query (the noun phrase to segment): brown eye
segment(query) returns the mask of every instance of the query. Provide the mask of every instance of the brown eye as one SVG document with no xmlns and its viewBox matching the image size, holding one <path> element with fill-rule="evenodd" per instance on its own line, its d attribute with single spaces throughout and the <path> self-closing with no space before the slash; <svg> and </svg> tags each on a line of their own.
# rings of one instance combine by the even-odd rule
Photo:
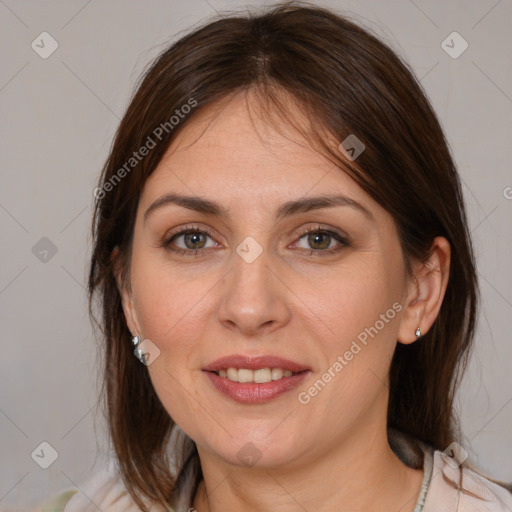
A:
<svg viewBox="0 0 512 512">
<path fill-rule="evenodd" d="M 201 232 L 189 232 L 182 234 L 183 238 L 186 248 L 191 249 L 199 249 L 204 247 L 206 243 L 206 239 L 207 235 Z"/>
<path fill-rule="evenodd" d="M 314 229 L 310 229 L 302 233 L 296 245 L 296 247 L 309 251 L 311 255 L 318 255 L 331 254 L 339 251 L 344 247 L 349 246 L 349 243 L 339 234 L 335 232 L 323 229 L 316 228 Z"/>
<path fill-rule="evenodd" d="M 309 244 L 312 249 L 325 249 L 329 248 L 330 242 L 332 237 L 325 233 L 315 233 L 307 235 L 307 239 Z"/>
<path fill-rule="evenodd" d="M 204 250 L 218 246 L 216 243 L 211 237 L 209 233 L 200 229 L 192 229 L 188 228 L 176 233 L 163 242 L 163 247 L 168 250 L 179 254 L 190 255 L 196 255 Z"/>
</svg>

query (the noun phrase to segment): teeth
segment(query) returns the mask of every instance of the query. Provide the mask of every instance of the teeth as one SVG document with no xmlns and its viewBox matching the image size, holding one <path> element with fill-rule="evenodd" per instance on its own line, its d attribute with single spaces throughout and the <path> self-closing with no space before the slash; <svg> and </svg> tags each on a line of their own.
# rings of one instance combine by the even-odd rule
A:
<svg viewBox="0 0 512 512">
<path fill-rule="evenodd" d="M 268 367 L 263 369 L 259 369 L 253 372 L 253 378 L 255 383 L 266 383 L 271 381 L 272 379 L 271 371 Z M 240 372 L 243 370 L 239 370 L 239 374 L 240 376 Z"/>
<path fill-rule="evenodd" d="M 238 369 L 231 367 L 230 368 L 219 370 L 218 375 L 223 378 L 226 378 L 234 382 L 249 383 L 267 383 L 273 381 L 282 379 L 284 377 L 289 377 L 294 374 L 292 371 L 279 368 L 264 368 L 256 370 L 245 369 L 243 368 Z"/>
<path fill-rule="evenodd" d="M 246 369 L 239 369 L 237 373 L 238 373 L 238 381 L 242 383 L 246 383 L 253 382 L 254 380 L 254 373 L 252 370 Z"/>
<path fill-rule="evenodd" d="M 282 369 L 278 368 L 273 368 L 272 371 L 271 376 L 272 380 L 278 380 L 282 378 L 284 374 L 284 372 Z"/>
</svg>

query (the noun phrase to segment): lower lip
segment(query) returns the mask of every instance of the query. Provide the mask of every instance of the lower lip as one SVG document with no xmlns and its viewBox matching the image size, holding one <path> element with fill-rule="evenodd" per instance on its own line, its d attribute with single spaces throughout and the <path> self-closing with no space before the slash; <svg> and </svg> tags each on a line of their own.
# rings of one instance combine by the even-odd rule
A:
<svg viewBox="0 0 512 512">
<path fill-rule="evenodd" d="M 266 403 L 283 394 L 296 388 L 310 372 L 308 371 L 301 372 L 295 375 L 266 383 L 241 383 L 232 381 L 226 378 L 221 377 L 215 373 L 207 371 L 205 373 L 215 387 L 225 395 L 239 403 L 250 404 L 255 404 Z"/>
</svg>

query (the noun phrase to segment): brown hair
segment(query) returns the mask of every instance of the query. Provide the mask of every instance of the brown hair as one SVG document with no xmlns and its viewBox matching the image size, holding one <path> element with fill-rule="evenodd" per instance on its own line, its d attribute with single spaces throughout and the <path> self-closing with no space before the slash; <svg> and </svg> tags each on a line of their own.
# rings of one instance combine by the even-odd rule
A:
<svg viewBox="0 0 512 512">
<path fill-rule="evenodd" d="M 453 405 L 455 393 L 467 363 L 474 332 L 478 296 L 474 260 L 458 175 L 442 130 L 422 87 L 404 62 L 374 35 L 346 18 L 318 6 L 287 4 L 276 5 L 264 13 L 221 17 L 189 33 L 163 51 L 143 76 L 120 124 L 101 177 L 93 222 L 93 250 L 89 277 L 90 314 L 95 293 L 101 300 L 104 361 L 104 389 L 110 432 L 122 476 L 133 499 L 144 510 L 143 497 L 174 507 L 185 484 L 195 489 L 202 475 L 194 442 L 180 434 L 170 450 L 171 432 L 177 428 L 159 401 L 145 367 L 134 357 L 113 270 L 112 250 L 118 246 L 123 279 L 127 286 L 134 221 L 141 191 L 177 132 L 193 119 L 196 110 L 235 93 L 255 90 L 269 111 L 278 111 L 289 120 L 281 96 L 283 92 L 296 101 L 312 122 L 304 133 L 311 145 L 328 156 L 394 217 L 408 271 L 411 259 L 426 260 L 434 237 L 443 235 L 451 245 L 451 265 L 449 281 L 441 310 L 433 326 L 420 341 L 409 345 L 398 344 L 390 367 L 388 426 L 442 450 L 462 436 Z M 194 99 L 198 108 L 164 131 L 157 145 L 120 180 L 113 180 L 129 159 L 174 112 Z M 325 132 L 340 142 L 353 133 L 364 143 L 366 150 L 352 163 L 326 141 Z M 171 470 L 172 457 L 176 458 L 177 477 Z"/>
</svg>

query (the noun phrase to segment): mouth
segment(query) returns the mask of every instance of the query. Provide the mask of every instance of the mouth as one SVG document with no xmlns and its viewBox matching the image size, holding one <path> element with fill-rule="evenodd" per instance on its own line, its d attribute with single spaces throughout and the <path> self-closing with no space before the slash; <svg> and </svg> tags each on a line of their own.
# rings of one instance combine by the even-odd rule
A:
<svg viewBox="0 0 512 512">
<path fill-rule="evenodd" d="M 259 404 L 267 402 L 297 387 L 302 380 L 312 371 L 302 364 L 275 356 L 250 356 L 234 355 L 219 359 L 205 367 L 203 371 L 217 390 L 223 395 L 237 402 L 247 404 Z"/>
<path fill-rule="evenodd" d="M 248 383 L 255 383 L 259 384 L 273 382 L 271 381 L 276 381 L 299 374 L 300 372 L 294 372 L 290 370 L 281 368 L 271 368 L 267 367 L 254 370 L 246 368 L 240 368 L 228 367 L 228 368 L 213 372 L 220 377 L 224 379 L 227 379 L 233 382 Z"/>
</svg>

